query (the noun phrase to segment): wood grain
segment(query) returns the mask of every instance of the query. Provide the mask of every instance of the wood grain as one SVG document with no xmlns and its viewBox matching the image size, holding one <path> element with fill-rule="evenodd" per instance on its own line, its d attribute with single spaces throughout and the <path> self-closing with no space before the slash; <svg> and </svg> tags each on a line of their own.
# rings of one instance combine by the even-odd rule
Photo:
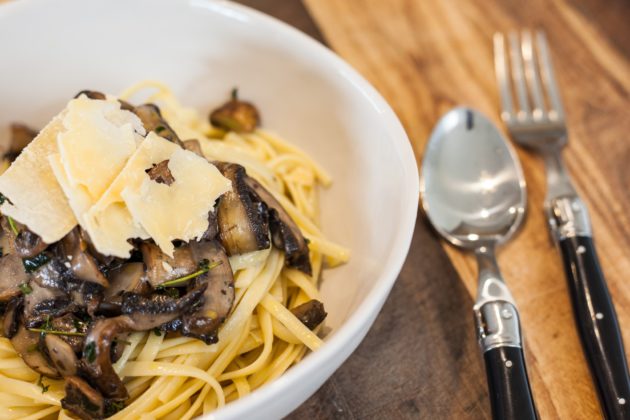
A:
<svg viewBox="0 0 630 420">
<path fill-rule="evenodd" d="M 626 350 L 630 350 L 630 290 L 626 279 L 630 269 L 630 170 L 628 166 L 630 159 L 630 93 L 630 4 L 621 0 L 603 3 L 593 0 L 476 1 L 470 0 L 436 1 L 306 0 L 308 6 L 332 47 L 375 85 L 395 109 L 407 130 L 419 163 L 429 134 L 438 117 L 456 104 L 466 104 L 479 109 L 497 122 L 499 102 L 494 79 L 491 38 L 494 32 L 530 27 L 546 29 L 567 113 L 570 140 L 564 156 L 577 185 L 590 209 L 596 243 L 625 337 Z M 542 162 L 537 156 L 518 149 L 528 183 L 529 203 L 526 223 L 519 235 L 500 252 L 499 262 L 521 310 L 526 339 L 526 349 L 533 389 L 542 418 L 594 419 L 601 416 L 585 361 L 574 326 L 562 265 L 557 251 L 549 239 L 541 207 L 545 192 L 545 181 Z M 473 258 L 445 245 L 445 249 L 472 296 L 476 291 L 476 269 Z M 423 269 L 430 270 L 430 264 L 424 264 Z"/>
</svg>

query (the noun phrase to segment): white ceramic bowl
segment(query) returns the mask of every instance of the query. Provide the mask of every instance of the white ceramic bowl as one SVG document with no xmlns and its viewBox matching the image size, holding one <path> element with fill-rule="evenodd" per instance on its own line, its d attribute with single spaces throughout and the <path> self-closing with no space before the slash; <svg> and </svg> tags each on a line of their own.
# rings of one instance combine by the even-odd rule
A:
<svg viewBox="0 0 630 420">
<path fill-rule="evenodd" d="M 419 191 L 417 166 L 405 132 L 387 103 L 359 74 L 329 50 L 289 26 L 253 10 L 227 2 L 206 0 L 181 1 L 153 0 L 20 0 L 0 6 L 0 129 L 17 120 L 41 127 L 80 89 L 92 89 L 115 93 L 142 79 L 157 79 L 168 83 L 184 103 L 194 105 L 204 112 L 223 102 L 232 86 L 238 86 L 242 96 L 259 105 L 265 126 L 295 143 L 319 161 L 334 177 L 333 187 L 322 192 L 322 227 L 331 239 L 352 248 L 352 259 L 346 266 L 325 272 L 321 295 L 329 315 L 327 324 L 332 330 L 323 346 L 272 383 L 212 414 L 215 419 L 276 418 L 286 415 L 317 390 L 361 342 L 381 308 L 399 272 L 408 250 L 416 218 Z"/>
</svg>

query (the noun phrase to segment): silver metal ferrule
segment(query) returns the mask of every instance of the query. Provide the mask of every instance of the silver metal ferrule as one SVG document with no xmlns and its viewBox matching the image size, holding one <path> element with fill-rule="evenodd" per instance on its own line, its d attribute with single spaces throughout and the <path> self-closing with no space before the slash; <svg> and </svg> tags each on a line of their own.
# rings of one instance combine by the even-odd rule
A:
<svg viewBox="0 0 630 420">
<path fill-rule="evenodd" d="M 483 247 L 475 251 L 479 267 L 479 286 L 476 303 L 473 308 L 480 347 L 483 352 L 502 346 L 517 347 L 522 347 L 519 317 L 518 312 L 511 294 L 500 273 L 494 257 L 494 250 L 490 247 Z"/>
<path fill-rule="evenodd" d="M 582 201 L 577 195 L 572 195 L 551 199 L 546 208 L 548 222 L 553 238 L 556 242 L 567 238 L 579 236 L 592 236 L 591 226 L 587 208 Z"/>
</svg>

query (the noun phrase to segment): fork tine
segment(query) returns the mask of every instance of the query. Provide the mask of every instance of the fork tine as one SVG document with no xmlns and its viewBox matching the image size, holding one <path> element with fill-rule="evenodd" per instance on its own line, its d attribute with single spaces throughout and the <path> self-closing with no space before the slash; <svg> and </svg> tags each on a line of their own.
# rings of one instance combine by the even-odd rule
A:
<svg viewBox="0 0 630 420">
<path fill-rule="evenodd" d="M 512 67 L 512 77 L 515 85 L 519 108 L 518 116 L 525 117 L 530 111 L 528 100 L 524 75 L 522 58 L 517 33 L 515 32 L 510 32 L 509 36 L 510 50 L 510 55 Z"/>
<path fill-rule="evenodd" d="M 501 116 L 502 120 L 507 122 L 514 117 L 513 101 L 511 92 L 511 88 L 508 75 L 509 69 L 508 60 L 505 49 L 505 41 L 503 33 L 495 33 L 493 38 L 494 46 L 494 55 L 495 73 L 499 87 L 502 109 Z"/>
<path fill-rule="evenodd" d="M 543 96 L 540 78 L 537 69 L 537 60 L 533 50 L 532 35 L 529 30 L 524 30 L 521 34 L 521 50 L 524 63 L 525 76 L 529 87 L 529 91 L 533 102 L 533 110 L 532 112 L 534 120 L 538 120 L 543 117 L 545 109 Z"/>
<path fill-rule="evenodd" d="M 551 108 L 549 112 L 549 119 L 560 121 L 564 119 L 564 112 L 561 99 L 556 81 L 547 43 L 545 34 L 542 30 L 538 30 L 536 33 L 537 48 L 540 56 L 540 67 L 542 79 L 551 104 Z"/>
</svg>

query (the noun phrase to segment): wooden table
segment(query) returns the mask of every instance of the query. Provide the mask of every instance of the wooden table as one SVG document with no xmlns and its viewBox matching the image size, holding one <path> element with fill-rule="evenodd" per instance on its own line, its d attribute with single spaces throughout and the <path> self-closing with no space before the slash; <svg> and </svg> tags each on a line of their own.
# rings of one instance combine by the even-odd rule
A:
<svg viewBox="0 0 630 420">
<path fill-rule="evenodd" d="M 630 4 L 625 0 L 504 0 L 305 0 L 306 9 L 299 0 L 239 0 L 288 22 L 328 45 L 360 71 L 387 98 L 406 128 L 419 163 L 430 131 L 440 115 L 459 103 L 476 107 L 500 123 L 497 112 L 499 104 L 493 73 L 491 38 L 494 32 L 529 27 L 544 28 L 548 35 L 568 117 L 570 141 L 564 157 L 591 211 L 598 248 L 625 338 L 626 350 L 630 350 L 630 189 Z M 476 284 L 475 261 L 439 241 L 421 216 L 417 222 L 410 253 L 394 289 L 365 341 L 323 387 L 288 419 L 478 419 L 490 417 L 485 375 L 476 342 L 471 311 Z M 526 339 L 526 357 L 539 412 L 543 419 L 597 419 L 601 414 L 573 322 L 564 275 L 558 254 L 547 235 L 541 206 L 544 195 L 543 163 L 535 156 L 518 149 L 528 184 L 529 201 L 527 221 L 521 233 L 500 253 L 499 262 L 521 310 Z"/>
<path fill-rule="evenodd" d="M 591 212 L 598 249 L 626 341 L 626 350 L 630 350 L 630 122 L 630 5 L 627 1 L 569 0 L 491 1 L 457 0 L 305 0 L 306 10 L 299 1 L 251 0 L 242 1 L 291 23 L 324 42 L 354 66 L 384 95 L 405 125 L 419 163 L 429 134 L 437 119 L 450 108 L 461 103 L 480 109 L 498 123 L 499 100 L 495 85 L 492 56 L 492 33 L 529 27 L 546 29 L 567 113 L 571 141 L 563 156 Z M 439 418 L 470 419 L 490 418 L 485 377 L 476 342 L 471 311 L 476 284 L 476 269 L 473 259 L 440 242 L 421 216 L 417 222 L 411 252 L 390 297 L 370 333 L 355 353 L 312 398 L 288 418 L 293 419 L 329 419 Z M 546 189 L 541 159 L 518 149 L 528 184 L 529 199 L 527 220 L 521 233 L 500 252 L 499 262 L 521 310 L 528 366 L 539 412 L 543 419 L 594 419 L 602 417 L 574 326 L 561 260 L 548 235 L 541 207 Z"/>
</svg>

